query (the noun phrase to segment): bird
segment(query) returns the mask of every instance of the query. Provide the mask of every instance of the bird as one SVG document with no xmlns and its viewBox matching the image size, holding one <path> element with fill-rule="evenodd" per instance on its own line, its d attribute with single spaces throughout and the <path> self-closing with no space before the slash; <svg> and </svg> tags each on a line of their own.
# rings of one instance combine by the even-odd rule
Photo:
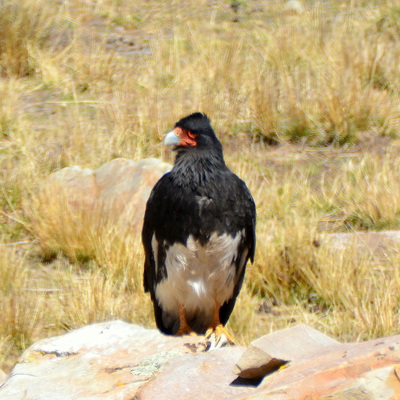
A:
<svg viewBox="0 0 400 400">
<path fill-rule="evenodd" d="M 225 165 L 222 146 L 216 135 L 206 114 L 196 112 L 179 120 L 164 139 L 164 145 L 172 146 L 176 154 L 174 165 L 154 186 L 147 201 L 142 232 L 142 241 L 145 255 L 144 270 L 144 290 L 150 293 L 157 327 L 163 333 L 169 335 L 204 335 L 218 343 L 224 337 L 225 343 L 234 344 L 235 340 L 225 327 L 242 286 L 247 262 L 254 262 L 255 246 L 256 207 L 252 195 L 244 182 Z"/>
</svg>

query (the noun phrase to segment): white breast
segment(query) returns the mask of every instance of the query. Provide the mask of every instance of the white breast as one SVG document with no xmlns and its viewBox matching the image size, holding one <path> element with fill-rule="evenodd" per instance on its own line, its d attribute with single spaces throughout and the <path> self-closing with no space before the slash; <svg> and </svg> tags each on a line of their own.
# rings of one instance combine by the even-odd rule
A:
<svg viewBox="0 0 400 400">
<path fill-rule="evenodd" d="M 234 237 L 226 234 L 219 235 L 213 234 L 207 244 L 202 247 L 191 235 L 185 245 L 177 243 L 167 249 L 165 264 L 168 277 L 157 285 L 156 292 L 156 297 L 164 310 L 174 315 L 178 315 L 178 303 L 183 304 L 188 319 L 199 316 L 206 323 L 212 319 L 212 314 L 216 303 L 221 305 L 232 297 L 235 283 L 235 260 L 237 256 L 238 246 L 243 235 L 242 231 Z M 157 252 L 157 242 L 153 236 L 152 242 L 153 252 Z"/>
</svg>

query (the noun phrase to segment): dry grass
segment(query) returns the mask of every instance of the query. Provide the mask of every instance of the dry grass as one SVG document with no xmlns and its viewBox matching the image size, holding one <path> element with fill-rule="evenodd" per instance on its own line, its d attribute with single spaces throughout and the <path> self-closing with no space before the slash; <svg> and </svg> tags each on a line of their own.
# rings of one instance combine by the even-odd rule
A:
<svg viewBox="0 0 400 400">
<path fill-rule="evenodd" d="M 53 196 L 40 197 L 37 188 L 51 172 L 70 165 L 94 168 L 118 156 L 134 159 L 163 156 L 159 140 L 177 119 L 197 109 L 208 113 L 225 146 L 228 165 L 249 183 L 258 207 L 256 264 L 250 266 L 242 293 L 229 325 L 243 344 L 261 334 L 302 321 L 343 340 L 361 340 L 397 332 L 400 284 L 398 249 L 388 249 L 384 255 L 360 254 L 354 244 L 347 250 L 314 245 L 325 231 L 399 228 L 400 223 L 399 109 L 400 7 L 388 1 L 319 2 L 307 1 L 304 14 L 287 13 L 281 2 L 245 1 L 236 16 L 226 0 L 208 3 L 198 0 L 160 2 L 70 1 L 55 5 L 43 0 L 0 0 L 0 40 L 0 314 L 0 367 L 8 371 L 22 350 L 34 340 L 97 321 L 118 317 L 154 327 L 150 301 L 141 288 L 143 255 L 139 239 L 135 233 L 122 232 L 99 214 L 94 222 L 67 209 L 61 199 Z"/>
</svg>

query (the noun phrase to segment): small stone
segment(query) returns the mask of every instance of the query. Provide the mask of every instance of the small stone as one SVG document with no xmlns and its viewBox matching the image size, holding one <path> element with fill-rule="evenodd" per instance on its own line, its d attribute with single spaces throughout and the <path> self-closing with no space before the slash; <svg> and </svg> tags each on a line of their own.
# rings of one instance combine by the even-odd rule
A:
<svg viewBox="0 0 400 400">
<path fill-rule="evenodd" d="M 266 335 L 252 342 L 251 345 L 252 345 L 261 349 L 273 358 L 288 361 L 286 362 L 301 360 L 307 355 L 321 350 L 330 346 L 334 346 L 340 344 L 336 340 L 304 324 L 297 324 L 299 325 Z"/>
<path fill-rule="evenodd" d="M 237 375 L 242 378 L 249 379 L 260 379 L 272 372 L 278 369 L 287 362 L 286 361 L 277 359 L 272 357 L 261 349 L 257 347 L 250 345 L 247 349 L 243 354 L 235 366 L 233 372 Z"/>
</svg>

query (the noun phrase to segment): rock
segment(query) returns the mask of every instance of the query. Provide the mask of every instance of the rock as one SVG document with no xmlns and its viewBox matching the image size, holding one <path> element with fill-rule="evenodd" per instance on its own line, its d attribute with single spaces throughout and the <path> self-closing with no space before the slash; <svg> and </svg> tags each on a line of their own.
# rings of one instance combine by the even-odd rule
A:
<svg viewBox="0 0 400 400">
<path fill-rule="evenodd" d="M 250 345 L 243 354 L 239 360 L 236 364 L 233 372 L 240 377 L 246 379 L 251 379 L 258 380 L 262 378 L 266 375 L 278 369 L 287 362 L 286 361 L 277 359 L 272 357 L 268 354 L 258 347 Z"/>
<path fill-rule="evenodd" d="M 33 345 L 24 353 L 6 381 L 0 388 L 0 399 L 25 400 L 84 400 L 106 399 L 115 400 L 130 400 L 137 395 L 141 399 L 209 399 L 212 393 L 220 393 L 219 399 L 229 399 L 236 395 L 247 393 L 252 389 L 228 386 L 235 378 L 232 369 L 236 360 L 240 357 L 244 350 L 240 347 L 219 349 L 206 352 L 210 343 L 202 337 L 174 337 L 163 335 L 158 330 L 147 329 L 120 321 L 112 321 L 104 323 L 89 325 L 61 336 L 43 340 Z M 196 394 L 201 390 L 201 395 Z"/>
<path fill-rule="evenodd" d="M 252 342 L 234 368 L 234 372 L 242 378 L 249 379 L 259 379 L 276 370 L 288 362 L 303 359 L 306 355 L 324 347 L 334 345 L 340 343 L 335 340 L 303 324 L 277 332 L 262 337 Z"/>
<path fill-rule="evenodd" d="M 351 246 L 355 246 L 360 253 L 364 253 L 377 255 L 377 256 L 386 254 L 388 249 L 396 248 L 400 242 L 400 231 L 391 230 L 377 232 L 373 231 L 365 232 L 361 231 L 332 233 L 321 235 L 321 243 L 329 246 L 335 249 L 343 250 Z"/>
<path fill-rule="evenodd" d="M 307 354 L 303 359 L 294 361 L 278 371 L 265 377 L 254 393 L 244 398 L 248 400 L 291 400 L 324 399 L 338 400 L 351 399 L 395 399 L 400 398 L 400 381 L 397 375 L 397 371 L 400 366 L 400 335 L 356 344 L 334 344 Z"/>
<path fill-rule="evenodd" d="M 276 332 L 264 336 L 252 342 L 252 346 L 260 348 L 274 359 L 286 362 L 301 360 L 308 354 L 322 349 L 328 346 L 339 344 L 336 340 L 304 324 L 298 324 L 298 325 Z"/>
<path fill-rule="evenodd" d="M 105 164 L 93 172 L 98 190 L 97 203 L 109 216 L 113 215 L 118 216 L 118 222 L 126 226 L 132 226 L 141 228 L 147 200 L 154 185 L 162 176 L 172 168 L 172 165 L 163 162 L 157 159 L 145 159 L 136 162 L 124 159 L 115 159 Z"/>
<path fill-rule="evenodd" d="M 44 186 L 46 191 L 50 192 L 52 196 L 65 195 L 65 198 L 68 200 L 70 208 L 74 211 L 84 208 L 88 210 L 92 209 L 97 196 L 97 192 L 95 179 L 93 175 L 93 170 L 86 168 L 83 169 L 78 166 L 64 168 L 51 174 Z"/>
<path fill-rule="evenodd" d="M 246 350 L 239 346 L 210 349 L 210 343 L 203 337 L 170 337 L 152 329 L 147 329 L 120 321 L 111 321 L 103 323 L 90 325 L 61 336 L 40 341 L 25 351 L 7 379 L 0 387 L 1 400 L 154 400 L 184 400 L 188 399 L 205 400 L 219 399 L 245 400 L 368 399 L 400 399 L 400 335 L 361 343 L 342 344 L 304 325 L 271 334 L 257 340 Z M 238 378 L 233 374 L 234 364 L 240 365 L 246 354 L 260 356 L 260 367 L 268 357 L 254 343 L 269 348 L 270 354 L 291 361 L 282 368 L 265 376 L 260 383 Z"/>
<path fill-rule="evenodd" d="M 41 192 L 41 203 L 45 208 L 49 201 L 56 203 L 52 210 L 63 210 L 67 207 L 75 220 L 84 219 L 83 224 L 91 223 L 95 226 L 101 221 L 113 224 L 118 224 L 125 228 L 132 228 L 138 232 L 141 228 L 146 202 L 153 186 L 172 166 L 157 159 L 146 159 L 135 161 L 119 158 L 104 164 L 96 170 L 76 166 L 64 168 L 50 175 Z"/>
<path fill-rule="evenodd" d="M 221 400 L 237 398 L 250 394 L 254 391 L 254 387 L 237 385 L 233 384 L 237 377 L 232 371 L 235 363 L 244 351 L 242 347 L 225 347 L 202 353 L 197 353 L 190 357 L 182 357 L 173 359 L 156 378 L 140 388 L 136 394 L 136 398 L 142 400 L 186 400 L 190 399 L 203 400 L 217 399 Z"/>
</svg>

